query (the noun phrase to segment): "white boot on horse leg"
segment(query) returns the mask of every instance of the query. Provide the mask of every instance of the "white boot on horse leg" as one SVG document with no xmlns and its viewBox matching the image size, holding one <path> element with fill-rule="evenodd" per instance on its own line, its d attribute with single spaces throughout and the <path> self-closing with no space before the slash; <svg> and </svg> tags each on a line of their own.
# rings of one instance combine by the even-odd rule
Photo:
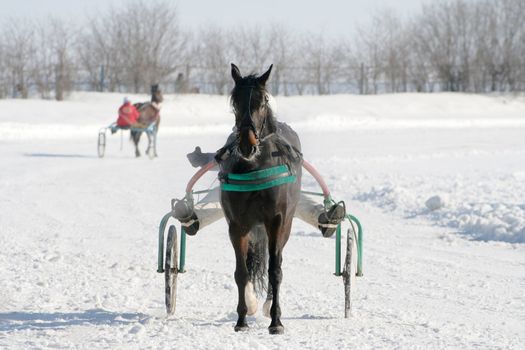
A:
<svg viewBox="0 0 525 350">
<path fill-rule="evenodd" d="M 271 310 L 272 303 L 272 299 L 268 299 L 264 302 L 263 307 L 263 315 L 268 318 L 271 318 L 270 310 Z"/>
<path fill-rule="evenodd" d="M 273 297 L 272 288 L 270 283 L 268 283 L 268 286 L 266 299 L 263 305 L 262 312 L 263 310 L 263 315 L 268 318 L 272 318 L 271 317 L 270 311 L 271 309 Z"/>
<path fill-rule="evenodd" d="M 258 306 L 258 302 L 257 297 L 255 293 L 253 283 L 249 281 L 246 285 L 245 290 L 245 298 L 247 309 L 247 315 L 251 316 L 254 315 L 257 311 Z"/>
</svg>

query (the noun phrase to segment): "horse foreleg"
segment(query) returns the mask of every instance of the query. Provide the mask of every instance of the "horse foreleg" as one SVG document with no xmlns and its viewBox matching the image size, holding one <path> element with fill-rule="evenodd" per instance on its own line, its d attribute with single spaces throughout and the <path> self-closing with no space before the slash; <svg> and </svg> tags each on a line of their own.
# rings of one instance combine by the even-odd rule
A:
<svg viewBox="0 0 525 350">
<path fill-rule="evenodd" d="M 158 157 L 158 155 L 156 149 L 156 142 L 157 136 L 156 131 L 152 132 L 148 132 L 146 133 L 148 138 L 148 146 L 146 150 L 146 154 L 150 155 L 150 157 Z M 154 152 L 152 156 L 150 152 Z"/>
<path fill-rule="evenodd" d="M 148 155 L 150 154 L 150 151 L 152 147 L 152 137 L 150 132 L 146 132 L 146 133 L 148 140 L 148 146 L 145 152 L 147 156 Z"/>
<path fill-rule="evenodd" d="M 157 121 L 153 136 L 154 157 L 158 157 L 156 146 L 157 142 L 157 136 L 160 124 L 160 117 Z"/>
<path fill-rule="evenodd" d="M 157 130 L 156 130 L 153 136 L 153 140 L 154 154 L 155 157 L 158 157 L 156 145 L 157 145 Z"/>
<path fill-rule="evenodd" d="M 282 261 L 282 250 L 275 246 L 270 246 L 269 263 L 269 281 L 271 285 L 272 289 L 273 296 L 271 304 L 270 312 L 271 318 L 271 323 L 269 327 L 269 334 L 284 334 L 284 327 L 280 320 L 281 315 L 281 311 L 279 301 L 280 285 L 282 281 L 282 271 L 281 267 Z"/>
<path fill-rule="evenodd" d="M 248 326 L 246 322 L 246 317 L 248 309 L 246 302 L 246 286 L 249 281 L 249 275 L 246 263 L 249 245 L 249 239 L 247 233 L 243 232 L 236 227 L 230 226 L 230 238 L 235 251 L 236 261 L 235 279 L 238 289 L 238 303 L 237 307 L 238 319 L 234 329 L 236 331 L 244 331 L 248 329 Z"/>
</svg>

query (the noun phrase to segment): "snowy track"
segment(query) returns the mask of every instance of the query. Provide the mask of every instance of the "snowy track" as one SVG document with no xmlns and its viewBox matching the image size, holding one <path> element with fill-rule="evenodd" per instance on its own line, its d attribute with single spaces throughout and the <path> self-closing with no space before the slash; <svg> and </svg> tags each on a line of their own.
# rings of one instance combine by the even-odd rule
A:
<svg viewBox="0 0 525 350">
<path fill-rule="evenodd" d="M 385 105 L 403 107 L 408 96 L 348 97 L 353 110 L 348 110 L 343 96 L 312 102 L 308 98 L 278 99 L 280 119 L 298 124 L 306 157 L 323 173 L 336 199 L 345 199 L 351 212 L 362 221 L 365 231 L 364 277 L 357 279 L 353 318 L 343 319 L 344 303 L 342 280 L 333 276 L 334 242 L 298 220 L 284 254 L 282 296 L 284 336 L 268 336 L 269 321 L 259 313 L 249 320 L 251 331 L 239 335 L 233 332 L 237 294 L 233 277 L 234 255 L 222 221 L 188 239 L 187 273 L 180 276 L 177 315 L 166 320 L 163 301 L 163 275 L 156 273 L 156 230 L 161 217 L 168 211 L 171 198 L 183 195 L 185 184 L 193 172 L 184 155 L 198 144 L 205 150 L 217 150 L 227 135 L 218 131 L 230 121 L 223 98 L 192 96 L 166 104 L 165 135 L 161 126 L 158 160 L 134 159 L 131 145 L 125 140 L 123 153 L 119 151 L 119 136 L 109 136 L 106 159 L 96 159 L 96 125 L 109 123 L 106 117 L 79 123 L 78 117 L 87 106 L 75 100 L 63 105 L 51 103 L 39 119 L 81 130 L 72 138 L 53 128 L 46 130 L 49 137 L 28 136 L 17 123 L 28 124 L 42 101 L 0 101 L 23 111 L 18 120 L 1 115 L 0 126 L 19 134 L 0 140 L 2 167 L 0 171 L 0 286 L 0 348 L 81 348 L 261 349 L 434 348 L 522 349 L 525 345 L 525 298 L 525 246 L 523 237 L 525 218 L 525 129 L 517 111 L 525 111 L 523 101 L 464 96 L 446 106 L 453 112 L 455 102 L 461 113 L 450 123 L 460 125 L 463 117 L 495 123 L 496 127 L 435 127 L 424 120 L 437 118 L 444 96 L 411 98 L 417 127 L 365 128 L 335 132 L 313 133 L 310 123 L 327 121 L 314 110 L 323 107 L 342 112 L 338 119 L 348 118 L 347 125 L 375 114 L 394 123 L 406 117 L 385 113 Z M 445 207 L 429 213 L 424 201 L 435 194 L 445 199 Z M 92 113 L 111 113 L 115 103 L 108 96 Z M 201 136 L 189 119 L 204 115 L 208 117 L 193 123 L 214 124 Z M 512 121 L 512 127 L 496 123 L 499 112 Z M 180 122 L 189 135 L 168 131 Z M 303 185 L 313 190 L 313 180 L 306 177 Z M 204 187 L 212 183 L 211 176 L 201 182 Z"/>
</svg>

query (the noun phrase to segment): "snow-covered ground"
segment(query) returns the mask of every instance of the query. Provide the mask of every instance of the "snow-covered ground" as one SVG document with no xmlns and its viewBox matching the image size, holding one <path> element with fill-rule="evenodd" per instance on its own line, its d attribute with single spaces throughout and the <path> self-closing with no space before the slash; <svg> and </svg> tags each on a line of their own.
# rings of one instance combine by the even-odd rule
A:
<svg viewBox="0 0 525 350">
<path fill-rule="evenodd" d="M 170 198 L 183 196 L 185 184 L 194 171 L 184 156 L 197 145 L 212 152 L 222 145 L 233 123 L 226 96 L 167 96 L 162 115 L 158 159 L 134 159 L 131 143 L 124 136 L 124 149 L 120 151 L 120 134 L 109 136 L 105 159 L 96 158 L 96 136 L 99 128 L 112 122 L 123 94 L 76 93 L 66 102 L 0 100 L 0 245 L 0 348 L 80 348 L 261 349 L 434 348 L 523 349 L 525 344 L 525 97 L 508 95 L 488 96 L 454 94 L 304 97 L 277 98 L 272 102 L 280 119 L 292 125 L 301 135 L 305 157 L 323 173 L 336 199 L 344 199 L 350 212 L 360 218 L 365 230 L 364 277 L 357 279 L 353 318 L 343 319 L 343 287 L 341 279 L 333 276 L 334 239 L 322 239 L 318 231 L 297 220 L 284 253 L 282 296 L 284 336 L 267 335 L 268 320 L 259 313 L 251 319 L 249 333 L 233 333 L 237 295 L 233 277 L 234 255 L 222 220 L 188 239 L 187 272 L 179 277 L 177 314 L 167 320 L 164 309 L 163 276 L 156 273 L 157 228 L 161 217 L 169 210 Z M 200 182 L 200 188 L 210 187 L 214 181 L 212 173 Z M 303 188 L 315 189 L 314 179 L 304 178 Z M 134 100 L 146 100 L 148 96 L 129 96 Z"/>
</svg>

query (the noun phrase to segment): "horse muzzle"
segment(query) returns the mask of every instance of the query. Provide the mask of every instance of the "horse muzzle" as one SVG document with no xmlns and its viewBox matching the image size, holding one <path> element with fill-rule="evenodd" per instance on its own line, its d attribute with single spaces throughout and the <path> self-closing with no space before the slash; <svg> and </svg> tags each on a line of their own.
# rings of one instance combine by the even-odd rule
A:
<svg viewBox="0 0 525 350">
<path fill-rule="evenodd" d="M 252 146 L 256 146 L 258 142 L 257 136 L 255 134 L 252 129 L 249 129 L 247 135 L 247 140 Z"/>
<path fill-rule="evenodd" d="M 259 142 L 258 138 L 256 134 L 252 129 L 253 128 L 243 128 L 239 134 L 239 150 L 241 154 L 244 158 L 250 158 L 256 153 L 258 146 Z"/>
</svg>

